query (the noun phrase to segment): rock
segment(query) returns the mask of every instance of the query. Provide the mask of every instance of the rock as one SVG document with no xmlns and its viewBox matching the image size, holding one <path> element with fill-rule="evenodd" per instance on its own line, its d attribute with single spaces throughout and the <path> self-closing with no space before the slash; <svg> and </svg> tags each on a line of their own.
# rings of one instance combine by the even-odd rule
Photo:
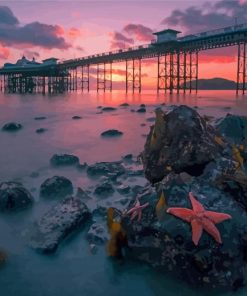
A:
<svg viewBox="0 0 247 296">
<path fill-rule="evenodd" d="M 112 195 L 114 192 L 115 191 L 112 185 L 109 181 L 106 181 L 101 184 L 97 185 L 97 187 L 96 187 L 94 192 L 96 195 L 105 197 L 109 195 Z"/>
<path fill-rule="evenodd" d="M 82 117 L 80 116 L 73 116 L 72 119 L 77 120 L 82 119 Z"/>
<path fill-rule="evenodd" d="M 34 120 L 45 120 L 47 118 L 44 116 L 38 116 L 40 117 L 35 117 Z"/>
<path fill-rule="evenodd" d="M 197 176 L 203 173 L 205 166 L 210 162 L 216 159 L 219 154 L 223 150 L 223 146 L 218 141 L 219 136 L 215 129 L 211 126 L 193 109 L 183 105 L 178 107 L 177 107 L 165 115 L 161 109 L 156 110 L 156 120 L 155 124 L 151 129 L 146 141 L 145 147 L 141 157 L 144 165 L 145 176 L 146 176 L 148 180 L 154 183 L 161 180 L 172 170 L 177 173 L 185 172 L 193 176 Z"/>
<path fill-rule="evenodd" d="M 128 154 L 122 157 L 123 160 L 129 162 L 127 161 L 132 161 L 133 157 L 134 156 L 130 153 L 131 154 Z"/>
<path fill-rule="evenodd" d="M 58 246 L 66 237 L 77 229 L 81 228 L 90 219 L 91 215 L 87 207 L 80 198 L 72 197 L 67 197 L 61 202 L 53 207 L 41 217 L 41 219 L 35 223 L 30 231 L 30 239 L 29 243 L 31 247 L 43 253 L 50 253 L 55 252 Z"/>
<path fill-rule="evenodd" d="M 62 198 L 73 193 L 73 187 L 72 182 L 68 179 L 62 176 L 54 176 L 51 178 L 49 178 L 44 181 L 41 185 L 40 190 L 40 196 L 43 197 L 49 198 L 54 197 L 58 197 Z"/>
<path fill-rule="evenodd" d="M 97 109 L 102 109 L 102 106 L 97 106 Z"/>
<path fill-rule="evenodd" d="M 48 130 L 45 128 L 38 128 L 40 129 L 36 129 L 36 133 L 38 133 L 38 134 L 46 132 Z"/>
<path fill-rule="evenodd" d="M 122 184 L 118 186 L 117 185 L 116 190 L 121 194 L 128 194 L 130 191 L 130 186 Z"/>
<path fill-rule="evenodd" d="M 78 170 L 85 170 L 87 167 L 88 166 L 86 162 L 82 163 L 84 164 L 79 164 L 76 166 Z"/>
<path fill-rule="evenodd" d="M 14 131 L 18 131 L 18 130 L 22 129 L 22 125 L 19 123 L 13 122 L 9 122 L 11 123 L 6 123 L 2 128 L 3 131 L 7 131 L 9 132 Z"/>
<path fill-rule="evenodd" d="M 102 225 L 98 223 L 93 223 L 95 224 L 92 224 L 87 234 L 87 239 L 90 243 L 97 244 L 104 244 L 109 238 L 108 232 L 107 232 L 106 228 Z"/>
<path fill-rule="evenodd" d="M 164 271 L 168 272 L 176 278 L 185 280 L 191 285 L 195 287 L 234 289 L 239 282 L 246 283 L 246 261 L 243 260 L 247 244 L 247 214 L 229 194 L 220 190 L 214 186 L 208 184 L 206 180 L 201 177 L 195 177 L 196 181 L 188 187 L 187 184 L 176 185 L 176 179 L 180 177 L 174 173 L 168 182 L 164 181 L 162 187 L 164 191 L 167 205 L 163 210 L 164 214 L 162 220 L 158 219 L 157 215 L 155 211 L 160 195 L 147 194 L 143 195 L 139 193 L 140 197 L 139 199 L 141 204 L 148 202 L 149 206 L 143 210 L 141 221 L 131 220 L 129 215 L 123 217 L 121 224 L 127 236 L 128 246 L 125 256 L 149 263 L 151 266 L 158 267 L 160 272 Z M 173 207 L 192 208 L 188 196 L 189 189 L 193 192 L 197 200 L 203 204 L 206 210 L 226 213 L 232 216 L 231 220 L 225 221 L 216 225 L 222 237 L 223 244 L 220 245 L 204 230 L 197 247 L 192 241 L 191 225 L 180 219 L 166 213 L 167 207 Z M 132 208 L 136 200 L 134 195 L 126 210 Z"/>
<path fill-rule="evenodd" d="M 141 113 L 145 113 L 146 112 L 146 108 L 142 108 L 144 107 L 140 108 L 135 112 Z"/>
<path fill-rule="evenodd" d="M 55 155 L 54 154 L 50 160 L 51 165 L 56 166 L 71 166 L 78 165 L 79 163 L 79 158 L 76 156 L 68 154 L 59 154 L 61 155 L 56 154 Z"/>
<path fill-rule="evenodd" d="M 22 184 L 17 182 L 4 182 L 0 184 L 0 211 L 2 212 L 6 211 L 7 212 L 15 211 L 21 209 L 27 208 L 27 207 L 31 206 L 34 200 L 32 195 L 31 194 L 28 190 L 24 188 Z"/>
<path fill-rule="evenodd" d="M 106 137 L 116 137 L 124 135 L 122 134 L 124 133 L 120 131 L 115 129 L 112 129 L 108 130 L 104 132 L 101 133 L 101 136 Z"/>
<path fill-rule="evenodd" d="M 114 179 L 121 175 L 122 175 L 125 173 L 125 169 L 121 163 L 122 162 L 100 162 L 93 165 L 88 166 L 87 170 L 87 174 L 91 177 L 97 177 L 104 176 Z"/>
<path fill-rule="evenodd" d="M 113 111 L 117 110 L 117 108 L 111 107 L 104 107 L 100 110 L 105 111 Z"/>
<path fill-rule="evenodd" d="M 131 106 L 127 103 L 123 103 L 118 106 L 122 107 L 126 107 Z"/>
<path fill-rule="evenodd" d="M 144 104 L 140 104 L 140 108 L 146 108 L 146 105 Z"/>
<path fill-rule="evenodd" d="M 247 117 L 234 115 L 228 115 L 225 117 L 217 121 L 216 126 L 217 130 L 229 141 L 233 144 L 242 144 L 246 146 L 247 144 Z"/>
<path fill-rule="evenodd" d="M 96 254 L 97 252 L 97 246 L 95 244 L 91 244 L 89 245 L 90 251 L 92 254 Z"/>
<path fill-rule="evenodd" d="M 93 216 L 95 216 L 106 217 L 107 213 L 107 207 L 97 205 L 96 209 L 93 210 Z"/>
</svg>

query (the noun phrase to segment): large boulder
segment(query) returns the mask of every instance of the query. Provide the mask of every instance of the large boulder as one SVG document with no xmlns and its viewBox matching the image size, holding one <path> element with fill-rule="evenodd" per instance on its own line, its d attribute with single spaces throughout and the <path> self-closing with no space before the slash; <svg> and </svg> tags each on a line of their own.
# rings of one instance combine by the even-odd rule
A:
<svg viewBox="0 0 247 296">
<path fill-rule="evenodd" d="M 247 271 L 246 267 L 247 255 L 247 215 L 243 208 L 239 206 L 239 203 L 233 199 L 231 195 L 220 190 L 216 187 L 210 187 L 202 180 L 195 180 L 189 184 L 182 182 L 180 176 L 172 173 L 168 181 L 162 185 L 165 194 L 166 204 L 162 210 L 161 216 L 157 214 L 157 205 L 161 194 L 152 193 L 152 189 L 150 189 L 150 194 L 142 196 L 141 193 L 139 199 L 141 204 L 149 203 L 149 206 L 144 209 L 142 213 L 142 217 L 140 221 L 130 219 L 131 215 L 125 215 L 122 221 L 122 226 L 127 235 L 128 247 L 126 256 L 146 262 L 178 278 L 186 281 L 191 285 L 198 287 L 206 286 L 212 288 L 225 288 L 236 289 L 245 284 L 247 279 Z M 191 205 L 188 195 L 189 189 L 193 192 L 197 200 L 201 202 L 206 210 L 226 213 L 231 215 L 232 219 L 216 225 L 221 235 L 223 244 L 218 243 L 204 230 L 197 246 L 192 242 L 192 230 L 190 224 L 166 212 L 167 208 L 178 207 L 187 208 L 191 209 Z M 128 206 L 127 210 L 131 209 L 136 201 L 136 197 L 134 197 Z"/>
<path fill-rule="evenodd" d="M 29 191 L 23 187 L 23 185 L 17 182 L 4 182 L 0 184 L 0 211 L 4 211 L 9 212 L 29 207 L 33 202 L 34 201 L 33 197 Z"/>
<path fill-rule="evenodd" d="M 230 142 L 233 144 L 237 145 L 242 144 L 246 146 L 247 144 L 247 117 L 235 115 L 228 114 L 227 116 L 217 121 L 216 126 L 217 130 Z"/>
<path fill-rule="evenodd" d="M 213 127 L 207 124 L 205 120 L 193 109 L 183 105 L 173 109 L 173 110 L 166 114 L 160 109 L 156 109 L 156 118 L 155 125 L 151 127 L 142 155 L 142 159 L 144 166 L 145 174 L 148 180 L 154 183 L 159 181 L 171 171 L 171 170 L 177 173 L 186 172 L 195 176 L 202 174 L 205 167 L 208 163 L 216 159 L 223 148 L 219 142 L 217 133 Z"/>
<path fill-rule="evenodd" d="M 45 253 L 51 253 L 55 251 L 60 243 L 70 234 L 81 227 L 85 225 L 85 224 L 91 216 L 91 215 L 87 207 L 80 198 L 74 197 L 67 197 L 60 203 L 50 209 L 40 220 L 35 223 L 30 231 L 30 246 L 38 251 Z"/>
<path fill-rule="evenodd" d="M 72 182 L 68 179 L 62 176 L 54 176 L 51 178 L 49 178 L 44 181 L 41 185 L 40 190 L 40 196 L 43 197 L 49 198 L 54 197 L 64 197 L 73 193 L 73 187 Z"/>
</svg>

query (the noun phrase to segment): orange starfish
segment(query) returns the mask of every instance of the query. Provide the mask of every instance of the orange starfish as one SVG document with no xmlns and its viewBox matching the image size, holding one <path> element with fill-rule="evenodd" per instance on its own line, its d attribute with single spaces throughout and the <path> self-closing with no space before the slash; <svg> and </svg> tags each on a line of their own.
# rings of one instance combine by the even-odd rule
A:
<svg viewBox="0 0 247 296">
<path fill-rule="evenodd" d="M 167 213 L 171 214 L 191 224 L 192 230 L 192 240 L 196 246 L 197 245 L 201 237 L 203 230 L 204 230 L 214 238 L 217 243 L 222 243 L 220 232 L 218 230 L 215 225 L 224 221 L 233 218 L 229 215 L 224 213 L 220 213 L 211 211 L 206 211 L 203 206 L 200 202 L 196 200 L 192 193 L 190 191 L 189 196 L 192 205 L 192 209 L 182 208 L 171 208 L 167 209 Z"/>
</svg>

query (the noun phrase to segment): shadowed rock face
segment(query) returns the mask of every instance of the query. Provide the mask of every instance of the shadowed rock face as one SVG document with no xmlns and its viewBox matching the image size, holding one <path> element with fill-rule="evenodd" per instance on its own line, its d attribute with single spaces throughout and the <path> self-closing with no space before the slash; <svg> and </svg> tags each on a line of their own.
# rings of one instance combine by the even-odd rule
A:
<svg viewBox="0 0 247 296">
<path fill-rule="evenodd" d="M 194 110 L 186 106 L 179 106 L 167 114 L 164 114 L 160 109 L 156 110 L 156 118 L 155 125 L 151 129 L 146 142 L 142 155 L 142 159 L 144 166 L 145 174 L 148 180 L 154 183 L 161 180 L 165 176 L 172 170 L 177 173 L 186 172 L 195 176 L 201 175 L 206 165 L 217 157 L 222 148 L 215 140 L 216 132 L 212 126 L 208 125 L 204 119 Z"/>
<path fill-rule="evenodd" d="M 141 204 L 150 203 L 143 211 L 141 221 L 131 220 L 129 215 L 123 215 L 121 225 L 126 233 L 129 247 L 126 251 L 127 256 L 144 261 L 187 282 L 197 287 L 219 288 L 236 290 L 247 283 L 247 177 L 244 165 L 240 166 L 233 152 L 232 147 L 226 140 L 218 135 L 214 128 L 207 124 L 196 111 L 186 106 L 179 106 L 166 115 L 160 110 L 156 110 L 156 119 L 148 137 L 142 157 L 146 176 L 154 186 L 148 185 L 137 192 L 127 207 L 126 212 L 132 208 L 138 198 Z M 166 209 L 175 207 L 192 209 L 191 203 L 188 197 L 190 191 L 204 207 L 206 211 L 210 211 L 229 214 L 233 219 L 215 225 L 220 233 L 223 244 L 219 244 L 204 230 L 197 246 L 192 242 L 192 229 L 190 224 L 168 213 Z M 164 192 L 165 200 L 161 205 L 161 192 Z"/>
<path fill-rule="evenodd" d="M 51 253 L 55 251 L 63 239 L 71 233 L 77 229 L 85 224 L 91 215 L 87 207 L 80 198 L 73 197 L 66 198 L 60 203 L 49 210 L 39 221 L 35 223 L 30 231 L 30 246 L 35 249 L 41 252 L 46 253 Z"/>
<path fill-rule="evenodd" d="M 0 184 L 0 211 L 4 211 L 9 212 L 29 207 L 33 202 L 33 198 L 30 192 L 22 186 L 22 184 L 15 182 L 4 182 Z"/>
<path fill-rule="evenodd" d="M 47 198 L 58 197 L 65 197 L 65 196 L 73 193 L 73 187 L 72 182 L 68 179 L 62 176 L 55 176 L 51 178 L 49 178 L 42 183 L 40 189 L 40 196 L 43 197 Z"/>
</svg>

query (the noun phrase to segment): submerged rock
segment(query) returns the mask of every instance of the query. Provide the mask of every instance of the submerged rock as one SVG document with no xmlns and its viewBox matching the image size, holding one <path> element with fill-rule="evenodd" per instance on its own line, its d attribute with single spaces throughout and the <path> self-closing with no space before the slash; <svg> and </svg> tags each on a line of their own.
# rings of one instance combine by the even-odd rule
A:
<svg viewBox="0 0 247 296">
<path fill-rule="evenodd" d="M 106 228 L 102 225 L 98 223 L 93 223 L 95 224 L 92 224 L 87 234 L 87 239 L 90 243 L 97 244 L 104 244 L 109 238 L 108 232 L 107 232 Z"/>
<path fill-rule="evenodd" d="M 51 178 L 49 178 L 44 181 L 41 185 L 40 190 L 40 196 L 43 197 L 49 198 L 52 197 L 64 197 L 73 193 L 73 187 L 72 182 L 68 179 L 62 176 L 54 176 Z"/>
<path fill-rule="evenodd" d="M 106 181 L 101 184 L 97 185 L 97 187 L 96 187 L 94 192 L 96 195 L 105 197 L 113 194 L 115 190 L 114 189 L 112 185 L 109 181 Z"/>
<path fill-rule="evenodd" d="M 17 131 L 21 129 L 22 129 L 22 125 L 19 123 L 13 122 L 9 122 L 11 123 L 6 123 L 2 128 L 3 131 L 9 131 L 9 132 L 13 131 Z"/>
<path fill-rule="evenodd" d="M 131 106 L 127 103 L 123 103 L 118 106 L 122 107 L 126 107 Z"/>
<path fill-rule="evenodd" d="M 217 122 L 216 127 L 219 132 L 229 141 L 233 144 L 240 144 L 247 145 L 247 117 L 234 115 L 227 115 L 227 116 Z"/>
<path fill-rule="evenodd" d="M 47 118 L 44 116 L 38 116 L 40 117 L 35 117 L 34 120 L 45 120 Z"/>
<path fill-rule="evenodd" d="M 100 110 L 105 111 L 113 111 L 117 110 L 117 108 L 111 107 L 104 107 Z"/>
<path fill-rule="evenodd" d="M 24 188 L 22 184 L 17 182 L 4 182 L 0 184 L 0 211 L 4 212 L 4 211 L 8 212 L 15 211 L 21 209 L 27 208 L 28 207 L 32 204 L 34 200 L 32 195 L 31 194 L 28 190 Z"/>
<path fill-rule="evenodd" d="M 76 156 L 68 154 L 59 154 L 61 155 L 56 154 L 55 155 L 54 154 L 50 160 L 51 165 L 56 166 L 71 166 L 78 165 L 79 163 L 79 158 Z"/>
<path fill-rule="evenodd" d="M 36 134 L 37 132 L 38 134 L 46 132 L 48 130 L 45 128 L 40 128 L 36 130 Z"/>
<path fill-rule="evenodd" d="M 149 181 L 154 182 L 160 181 L 165 176 L 172 170 L 177 173 L 184 172 L 194 176 L 202 174 L 205 167 L 209 162 L 215 160 L 219 154 L 223 150 L 223 146 L 216 140 L 219 138 L 217 132 L 194 110 L 186 106 L 180 106 L 175 108 L 167 114 L 164 114 L 161 109 L 156 109 L 156 120 L 155 124 L 151 129 L 146 142 L 144 150 L 142 154 L 142 159 L 144 166 L 145 175 Z"/>
<path fill-rule="evenodd" d="M 67 197 L 60 203 L 53 207 L 37 222 L 34 225 L 30 232 L 30 246 L 35 249 L 41 252 L 46 253 L 51 253 L 55 251 L 60 243 L 70 234 L 81 227 L 84 226 L 91 216 L 91 215 L 87 207 L 80 198 L 72 197 Z"/>
<path fill-rule="evenodd" d="M 77 120 L 82 119 L 82 117 L 80 116 L 73 116 L 72 119 Z"/>
<path fill-rule="evenodd" d="M 125 173 L 125 169 L 121 163 L 122 162 L 100 162 L 93 165 L 88 166 L 87 170 L 87 174 L 91 177 L 97 177 L 104 176 L 114 179 L 121 175 L 122 175 Z"/>
<path fill-rule="evenodd" d="M 108 130 L 104 132 L 101 133 L 101 136 L 106 137 L 116 137 L 124 135 L 122 134 L 124 133 L 120 131 L 115 129 L 112 129 Z"/>
<path fill-rule="evenodd" d="M 145 113 L 146 112 L 146 108 L 144 107 L 139 108 L 136 112 L 141 113 Z"/>
</svg>

